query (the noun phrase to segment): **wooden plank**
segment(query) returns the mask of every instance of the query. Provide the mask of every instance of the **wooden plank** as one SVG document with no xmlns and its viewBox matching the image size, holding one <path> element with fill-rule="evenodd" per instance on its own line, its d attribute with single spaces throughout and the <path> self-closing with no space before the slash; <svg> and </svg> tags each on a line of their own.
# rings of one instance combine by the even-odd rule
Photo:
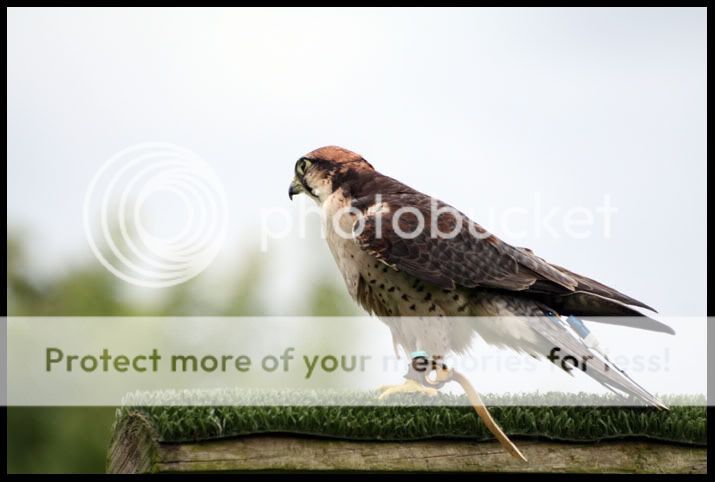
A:
<svg viewBox="0 0 715 482">
<path fill-rule="evenodd" d="M 152 471 L 153 465 L 157 459 L 160 445 L 157 441 L 158 437 L 150 421 L 136 412 L 133 416 L 120 419 L 114 430 L 107 457 L 107 473 L 143 473 Z"/>
<path fill-rule="evenodd" d="M 706 448 L 639 441 L 625 441 L 590 444 L 561 443 L 527 440 L 516 440 L 529 461 L 524 463 L 507 455 L 497 442 L 480 442 L 445 440 L 433 440 L 397 443 L 372 441 L 361 442 L 282 435 L 258 435 L 195 443 L 175 444 L 155 443 L 151 448 L 145 445 L 146 440 L 132 444 L 132 449 L 115 451 L 113 457 L 127 457 L 152 458 L 148 463 L 111 460 L 107 468 L 112 472 L 140 471 L 167 472 L 266 471 L 417 471 L 440 472 L 448 471 L 465 472 L 588 472 L 611 473 L 707 473 Z"/>
</svg>

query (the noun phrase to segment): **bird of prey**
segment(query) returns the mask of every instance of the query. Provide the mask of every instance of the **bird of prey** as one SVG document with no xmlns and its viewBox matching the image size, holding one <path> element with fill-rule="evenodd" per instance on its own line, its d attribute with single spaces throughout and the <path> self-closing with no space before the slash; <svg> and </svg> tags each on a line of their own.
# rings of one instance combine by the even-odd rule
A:
<svg viewBox="0 0 715 482">
<path fill-rule="evenodd" d="M 670 327 L 646 316 L 635 307 L 655 311 L 643 303 L 603 284 L 546 261 L 527 249 L 507 244 L 452 207 L 379 172 L 359 154 L 337 146 L 326 146 L 304 155 L 296 163 L 288 197 L 304 192 L 322 207 L 327 242 L 352 298 L 371 314 L 375 314 L 390 327 L 394 343 L 414 358 L 423 357 L 433 360 L 466 350 L 475 332 L 488 343 L 543 358 L 557 346 L 561 355 L 583 360 L 594 355 L 594 346 L 586 342 L 588 331 L 579 317 L 606 317 L 592 320 L 626 325 L 647 330 L 674 333 Z M 663 408 L 662 403 L 619 369 L 609 369 L 609 365 L 593 364 L 586 373 L 617 394 Z M 409 367 L 404 384 L 383 388 L 382 396 L 403 392 L 435 393 L 435 388 L 425 382 L 424 371 L 416 370 L 413 362 Z"/>
</svg>

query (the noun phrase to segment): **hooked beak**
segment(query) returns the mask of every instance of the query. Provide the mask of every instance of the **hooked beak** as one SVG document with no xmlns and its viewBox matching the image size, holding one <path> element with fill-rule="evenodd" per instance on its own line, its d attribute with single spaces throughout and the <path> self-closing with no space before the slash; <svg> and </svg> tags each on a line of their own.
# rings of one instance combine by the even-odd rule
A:
<svg viewBox="0 0 715 482">
<path fill-rule="evenodd" d="M 304 192 L 304 189 L 302 184 L 298 178 L 296 177 L 295 176 L 289 187 L 288 196 L 289 194 L 289 199 L 292 200 L 293 196 L 300 193 Z"/>
</svg>

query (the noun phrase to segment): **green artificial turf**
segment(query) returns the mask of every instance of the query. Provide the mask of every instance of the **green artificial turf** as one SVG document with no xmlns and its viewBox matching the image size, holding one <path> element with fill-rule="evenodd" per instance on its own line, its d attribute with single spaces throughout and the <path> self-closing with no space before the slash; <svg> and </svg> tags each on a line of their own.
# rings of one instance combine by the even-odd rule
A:
<svg viewBox="0 0 715 482">
<path fill-rule="evenodd" d="M 160 442 L 186 442 L 262 433 L 293 433 L 356 440 L 404 441 L 440 437 L 466 439 L 479 441 L 493 438 L 466 400 L 458 396 L 441 394 L 435 398 L 400 395 L 392 398 L 390 403 L 377 403 L 375 392 L 339 393 L 326 397 L 322 391 L 321 406 L 312 406 L 316 398 L 315 392 L 291 392 L 292 406 L 270 405 L 272 399 L 281 400 L 281 393 L 257 390 L 239 391 L 192 391 L 191 398 L 195 403 L 210 399 L 232 400 L 238 404 L 215 406 L 182 406 L 186 399 L 177 396 L 177 392 L 155 392 L 150 395 L 151 405 L 136 405 L 137 397 L 128 397 L 124 406 L 117 411 L 117 424 L 123 417 L 140 416 L 150 424 Z M 565 441 L 590 442 L 608 439 L 634 437 L 697 445 L 706 445 L 706 408 L 702 397 L 660 397 L 671 408 L 667 411 L 646 407 L 598 406 L 609 398 L 593 395 L 565 395 L 548 393 L 535 395 L 483 396 L 493 416 L 507 434 Z M 522 406 L 519 400 L 540 401 L 539 406 Z M 548 406 L 568 402 L 581 406 Z"/>
</svg>

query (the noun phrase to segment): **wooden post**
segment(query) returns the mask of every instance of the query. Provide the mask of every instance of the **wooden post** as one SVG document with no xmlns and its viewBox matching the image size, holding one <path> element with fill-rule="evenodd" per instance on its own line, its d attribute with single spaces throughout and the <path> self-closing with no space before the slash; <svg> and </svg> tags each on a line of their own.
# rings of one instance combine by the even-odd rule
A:
<svg viewBox="0 0 715 482">
<path fill-rule="evenodd" d="M 596 443 L 560 443 L 526 439 L 519 440 L 519 445 L 530 462 L 525 463 L 513 458 L 502 449 L 498 442 L 482 442 L 442 439 L 405 442 L 353 441 L 326 438 L 283 435 L 254 435 L 187 443 L 161 443 L 150 421 L 138 412 L 119 420 L 109 449 L 107 469 L 111 473 L 257 471 L 373 471 L 464 472 L 588 472 L 611 473 L 707 473 L 707 448 L 638 440 L 630 440 Z"/>
</svg>

